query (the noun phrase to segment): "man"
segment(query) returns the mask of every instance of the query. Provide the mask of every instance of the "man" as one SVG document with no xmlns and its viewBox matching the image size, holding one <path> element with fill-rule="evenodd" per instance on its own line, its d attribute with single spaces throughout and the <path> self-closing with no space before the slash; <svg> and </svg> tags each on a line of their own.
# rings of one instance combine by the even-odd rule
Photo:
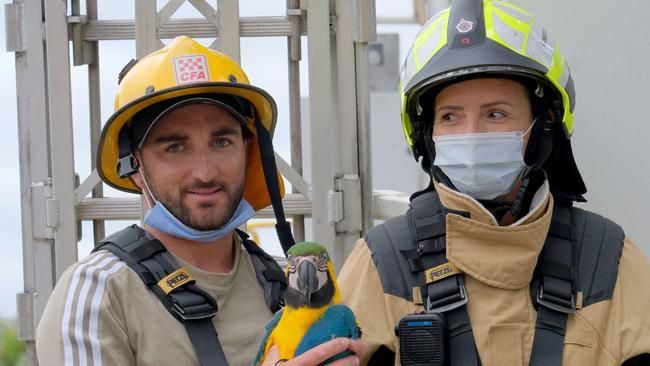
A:
<svg viewBox="0 0 650 366">
<path fill-rule="evenodd" d="M 242 232 L 235 230 L 254 215 L 255 211 L 273 203 L 283 247 L 293 243 L 281 207 L 282 182 L 274 164 L 271 137 L 276 121 L 276 103 L 265 91 L 250 84 L 242 69 L 225 55 L 206 48 L 188 37 L 178 37 L 168 46 L 128 65 L 121 73 L 116 111 L 103 127 L 97 159 L 98 172 L 104 182 L 117 189 L 142 194 L 148 211 L 143 221 L 143 228 L 134 225 L 110 236 L 100 243 L 93 253 L 72 266 L 62 275 L 53 292 L 38 328 L 37 347 L 39 363 L 48 365 L 250 365 L 267 322 L 281 305 L 286 282 L 279 266 Z M 341 338 L 288 363 L 317 364 L 347 348 L 357 351 L 359 346 Z M 339 366 L 358 363 L 356 356 L 339 361 Z"/>
<path fill-rule="evenodd" d="M 373 228 L 349 256 L 339 276 L 343 301 L 356 311 L 368 350 L 361 363 L 416 365 L 650 365 L 650 264 L 617 224 L 595 214 L 571 206 L 584 200 L 585 187 L 574 160 L 569 139 L 572 131 L 575 95 L 568 64 L 542 28 L 535 23 L 532 15 L 519 8 L 498 0 L 457 0 L 426 23 L 416 38 L 402 70 L 402 121 L 409 146 L 433 179 L 430 188 L 412 195 L 409 212 Z"/>
</svg>

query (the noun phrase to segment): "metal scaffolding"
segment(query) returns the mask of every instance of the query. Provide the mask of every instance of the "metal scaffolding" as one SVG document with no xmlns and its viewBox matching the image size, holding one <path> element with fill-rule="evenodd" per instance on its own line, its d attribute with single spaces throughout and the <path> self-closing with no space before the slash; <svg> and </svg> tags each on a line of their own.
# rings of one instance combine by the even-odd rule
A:
<svg viewBox="0 0 650 366">
<path fill-rule="evenodd" d="M 280 171 L 293 187 L 284 199 L 285 212 L 292 220 L 294 234 L 299 241 L 305 237 L 304 217 L 311 218 L 314 239 L 327 245 L 337 268 L 375 218 L 383 219 L 402 212 L 408 199 L 404 194 L 386 191 L 372 192 L 370 153 L 370 101 L 368 87 L 368 43 L 376 39 L 375 0 L 331 0 L 327 1 L 287 0 L 285 16 L 239 17 L 239 0 L 171 0 L 160 6 L 152 0 L 134 0 L 135 20 L 98 20 L 97 0 L 85 0 L 85 15 L 79 0 L 15 0 L 6 6 L 7 50 L 15 53 L 17 90 L 24 281 L 24 292 L 17 295 L 18 321 L 18 338 L 27 343 L 27 364 L 36 365 L 35 330 L 54 285 L 64 270 L 78 259 L 77 247 L 83 221 L 92 221 L 94 243 L 105 237 L 105 220 L 137 220 L 143 213 L 139 197 L 105 197 L 92 159 L 91 174 L 81 180 L 76 173 L 73 150 L 73 117 L 71 94 L 71 67 L 87 64 L 91 153 L 95 154 L 101 129 L 99 42 L 111 40 L 135 40 L 137 59 L 163 46 L 161 40 L 183 35 L 198 38 L 216 38 L 212 46 L 240 62 L 240 37 L 285 37 L 287 41 L 291 165 L 275 154 Z M 307 37 L 310 121 L 301 121 L 300 78 L 302 35 Z M 303 158 L 301 134 L 303 123 L 310 123 L 310 141 L 312 174 L 308 182 L 302 176 Z M 386 23 L 424 22 L 425 0 L 415 0 L 415 15 L 411 18 L 385 18 Z M 187 1 L 204 17 L 197 19 L 171 19 L 177 10 Z M 258 211 L 258 217 L 273 217 L 272 209 Z"/>
</svg>

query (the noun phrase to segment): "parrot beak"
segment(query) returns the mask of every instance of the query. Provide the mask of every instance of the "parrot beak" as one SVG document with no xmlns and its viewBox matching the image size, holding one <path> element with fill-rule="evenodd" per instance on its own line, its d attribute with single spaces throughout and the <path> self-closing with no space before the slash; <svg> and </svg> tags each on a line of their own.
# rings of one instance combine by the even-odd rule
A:
<svg viewBox="0 0 650 366">
<path fill-rule="evenodd" d="M 298 280 L 297 282 L 299 290 L 304 297 L 304 302 L 309 308 L 310 302 L 311 294 L 315 292 L 318 288 L 318 279 L 316 275 L 317 270 L 314 264 L 308 261 L 303 261 L 298 268 Z"/>
</svg>

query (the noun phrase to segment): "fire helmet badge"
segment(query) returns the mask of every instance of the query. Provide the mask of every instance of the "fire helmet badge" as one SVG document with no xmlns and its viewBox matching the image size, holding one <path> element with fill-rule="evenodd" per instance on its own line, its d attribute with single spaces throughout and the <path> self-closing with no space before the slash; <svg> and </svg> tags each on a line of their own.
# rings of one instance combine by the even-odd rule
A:
<svg viewBox="0 0 650 366">
<path fill-rule="evenodd" d="M 461 18 L 455 28 L 460 33 L 467 33 L 473 30 L 474 28 L 474 22 Z"/>
</svg>

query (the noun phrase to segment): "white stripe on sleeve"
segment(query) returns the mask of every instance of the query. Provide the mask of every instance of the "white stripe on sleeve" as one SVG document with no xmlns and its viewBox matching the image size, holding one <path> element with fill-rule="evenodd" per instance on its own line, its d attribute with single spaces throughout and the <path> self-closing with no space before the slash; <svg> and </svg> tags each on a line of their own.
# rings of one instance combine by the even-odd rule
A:
<svg viewBox="0 0 650 366">
<path fill-rule="evenodd" d="M 68 290 L 61 329 L 63 340 L 65 365 L 74 366 L 75 355 L 79 365 L 84 366 L 89 364 L 87 351 L 84 341 L 85 335 L 91 344 L 94 355 L 99 355 L 97 324 L 99 312 L 99 304 L 105 290 L 105 282 L 108 275 L 115 272 L 126 264 L 109 252 L 100 252 L 91 257 L 87 262 L 80 264 L 74 273 Z M 84 315 L 90 311 L 88 331 L 84 329 Z M 78 353 L 74 355 L 75 351 L 70 334 L 74 323 L 74 344 Z M 93 357 L 93 365 L 101 365 L 101 357 Z M 89 295 L 92 296 L 92 302 L 88 311 L 86 305 Z M 88 294 L 94 283 L 98 284 L 93 294 Z M 97 343 L 97 352 L 94 344 Z M 79 289 L 79 295 L 75 296 Z M 94 333 L 92 330 L 94 322 Z M 98 271 L 96 276 L 93 274 Z"/>
</svg>

